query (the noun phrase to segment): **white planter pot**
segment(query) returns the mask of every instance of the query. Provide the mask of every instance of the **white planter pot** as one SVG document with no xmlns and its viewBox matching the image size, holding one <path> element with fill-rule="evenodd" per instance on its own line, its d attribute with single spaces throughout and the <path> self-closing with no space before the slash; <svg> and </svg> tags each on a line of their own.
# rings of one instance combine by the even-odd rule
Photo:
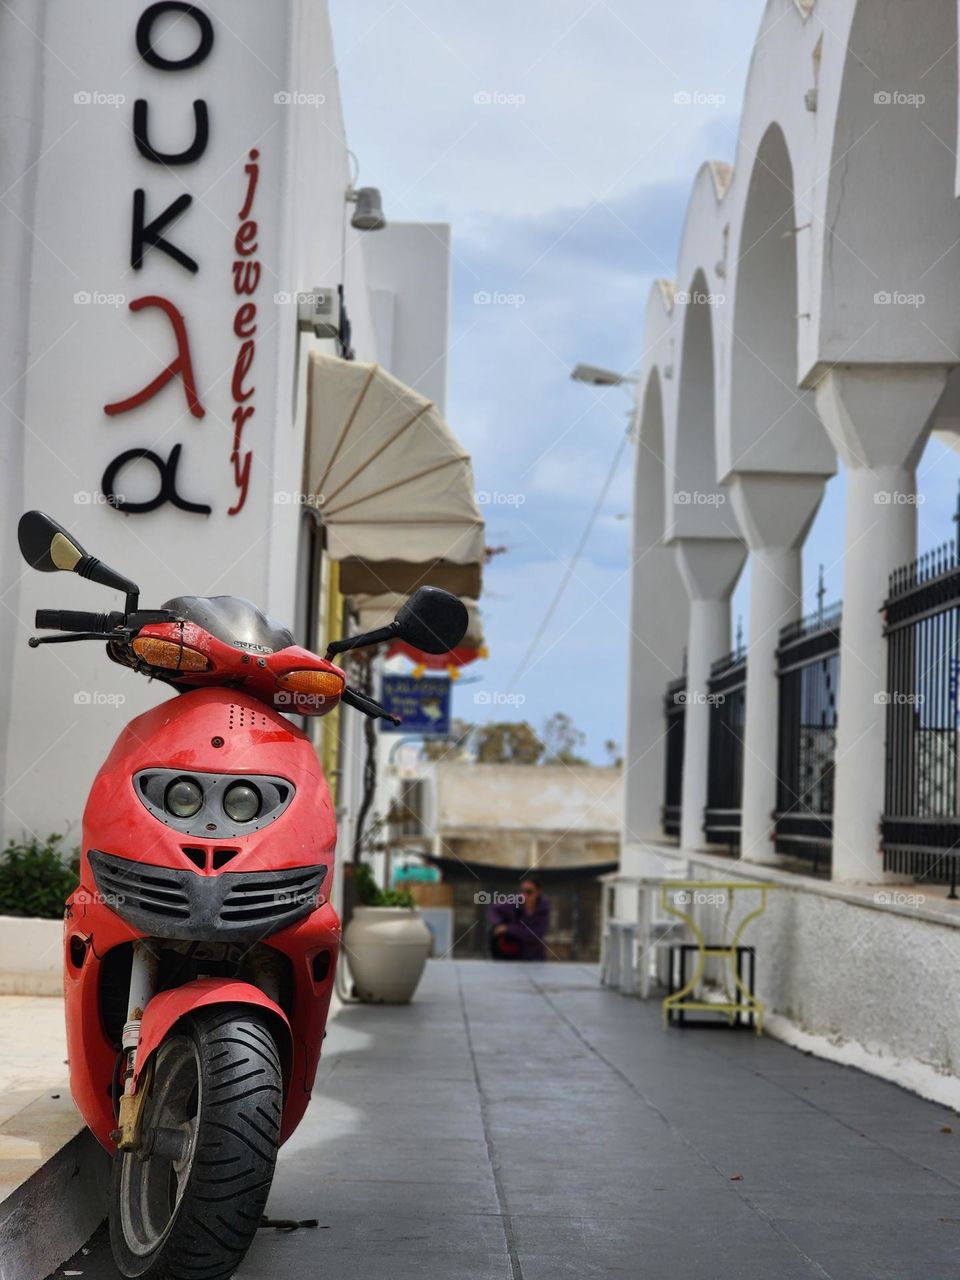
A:
<svg viewBox="0 0 960 1280">
<path fill-rule="evenodd" d="M 63 995 L 63 921 L 28 917 L 0 916 L 0 994 L 37 995 Z"/>
<path fill-rule="evenodd" d="M 355 910 L 344 935 L 343 943 L 359 997 L 364 1001 L 376 1003 L 406 1003 L 410 1001 L 419 982 L 432 946 L 432 935 L 418 912 L 411 908 L 358 906 Z"/>
</svg>

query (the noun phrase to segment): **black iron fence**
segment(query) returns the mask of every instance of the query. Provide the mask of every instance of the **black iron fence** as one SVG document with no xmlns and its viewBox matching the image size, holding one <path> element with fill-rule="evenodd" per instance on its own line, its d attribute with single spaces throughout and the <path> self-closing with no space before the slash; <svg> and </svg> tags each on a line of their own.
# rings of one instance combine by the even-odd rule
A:
<svg viewBox="0 0 960 1280">
<path fill-rule="evenodd" d="M 742 815 L 743 747 L 746 701 L 746 655 L 739 650 L 712 664 L 706 695 L 710 706 L 707 800 L 703 828 L 707 842 L 713 844 L 727 844 L 731 851 L 740 847 Z"/>
<path fill-rule="evenodd" d="M 949 883 L 954 897 L 960 873 L 960 790 L 958 786 L 960 718 L 960 562 L 956 548 L 948 544 L 892 574 L 885 611 L 888 660 L 886 706 L 886 770 L 884 811 L 881 826 L 884 869 L 928 882 Z"/>
<path fill-rule="evenodd" d="M 840 649 L 841 607 L 838 603 L 791 624 L 780 632 L 777 659 L 779 682 L 777 796 L 774 825 L 775 850 L 779 853 L 812 860 L 815 871 L 830 864 L 831 852 Z"/>
<path fill-rule="evenodd" d="M 664 835 L 679 840 L 682 793 L 686 676 L 681 676 L 668 683 L 664 699 L 665 731 L 665 759 L 663 803 L 661 813 L 661 824 Z"/>
</svg>

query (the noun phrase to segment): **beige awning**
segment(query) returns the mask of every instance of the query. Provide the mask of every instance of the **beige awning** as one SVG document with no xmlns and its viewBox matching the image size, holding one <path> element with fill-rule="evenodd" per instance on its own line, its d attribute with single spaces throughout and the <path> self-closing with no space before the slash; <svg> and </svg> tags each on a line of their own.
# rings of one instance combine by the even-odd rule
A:
<svg viewBox="0 0 960 1280">
<path fill-rule="evenodd" d="M 419 585 L 435 585 L 473 599 L 479 597 L 484 553 L 484 526 L 475 501 L 471 461 L 432 403 L 377 366 L 314 353 L 309 358 L 306 484 L 326 527 L 326 552 L 340 563 L 340 590 L 345 594 L 411 594 Z"/>
<path fill-rule="evenodd" d="M 359 619 L 358 630 L 363 631 L 374 630 L 391 622 L 406 598 L 401 594 L 390 593 L 375 596 L 369 595 L 353 596 L 353 604 L 358 613 Z M 468 611 L 468 621 L 467 630 L 461 643 L 464 646 L 479 650 L 485 646 L 480 612 L 476 600 L 463 599 Z"/>
</svg>

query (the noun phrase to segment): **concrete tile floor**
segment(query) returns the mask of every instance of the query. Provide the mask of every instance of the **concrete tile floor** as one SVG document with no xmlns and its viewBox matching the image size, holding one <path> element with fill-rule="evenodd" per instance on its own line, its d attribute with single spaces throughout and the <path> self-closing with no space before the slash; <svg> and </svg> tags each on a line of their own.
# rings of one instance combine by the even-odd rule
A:
<svg viewBox="0 0 960 1280">
<path fill-rule="evenodd" d="M 9 995 L 0 997 L 0 1123 L 10 1118 L 36 1097 L 49 1090 L 55 1091 L 67 1082 L 66 1043 L 63 999 L 58 997 Z"/>
<path fill-rule="evenodd" d="M 4 1212 L 2 1202 L 84 1126 L 69 1093 L 63 1000 L 59 997 L 0 995 L 0 1221 Z"/>
<path fill-rule="evenodd" d="M 260 1233 L 238 1277 L 283 1280 L 563 1280 L 621 1276 L 713 1280 L 954 1280 L 960 1268 L 960 1118 L 848 1068 L 827 1064 L 748 1033 L 661 1030 L 657 1003 L 640 1004 L 599 989 L 594 971 L 578 966 L 435 962 L 409 1009 L 347 1007 L 333 1025 L 309 1115 L 281 1156 L 268 1210 L 275 1217 L 319 1217 L 320 1230 Z M 102 1237 L 67 1267 L 83 1270 L 85 1280 L 116 1280 Z"/>
</svg>

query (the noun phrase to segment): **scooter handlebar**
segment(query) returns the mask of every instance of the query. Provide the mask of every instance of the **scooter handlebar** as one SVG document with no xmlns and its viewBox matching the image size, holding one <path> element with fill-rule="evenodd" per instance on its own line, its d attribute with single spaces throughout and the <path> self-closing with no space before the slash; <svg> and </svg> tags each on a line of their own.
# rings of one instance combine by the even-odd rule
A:
<svg viewBox="0 0 960 1280">
<path fill-rule="evenodd" d="M 124 615 L 117 613 L 109 614 L 69 610 L 70 611 L 39 609 L 35 616 L 35 626 L 39 629 L 51 629 L 72 632 L 93 632 L 108 634 L 122 623 Z"/>
</svg>

